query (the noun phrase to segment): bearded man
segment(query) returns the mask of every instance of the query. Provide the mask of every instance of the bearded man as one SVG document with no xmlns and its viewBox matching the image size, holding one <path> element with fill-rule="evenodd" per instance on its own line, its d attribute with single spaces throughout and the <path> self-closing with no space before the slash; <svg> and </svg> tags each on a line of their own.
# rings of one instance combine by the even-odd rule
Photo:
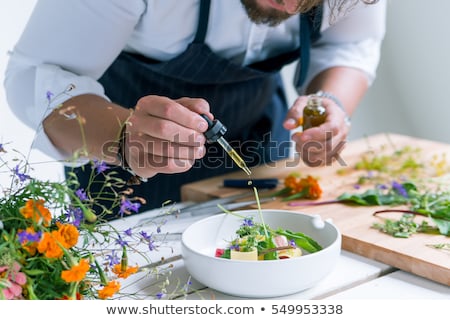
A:
<svg viewBox="0 0 450 320">
<path fill-rule="evenodd" d="M 91 183 L 92 172 L 87 160 L 101 161 L 127 181 L 135 175 L 145 181 L 133 187 L 135 194 L 146 199 L 145 209 L 159 207 L 165 200 L 180 201 L 180 185 L 238 169 L 217 144 L 207 144 L 205 134 L 209 125 L 201 115 L 218 119 L 228 128 L 225 137 L 250 167 L 288 157 L 292 142 L 306 165 L 326 165 L 337 159 L 350 128 L 348 119 L 374 80 L 385 30 L 386 1 L 339 0 L 106 0 L 39 0 L 23 33 L 12 52 L 7 69 L 5 85 L 9 104 L 17 116 L 38 132 L 36 147 L 59 160 L 69 160 L 78 153 L 77 160 L 66 168 L 78 175 L 81 188 L 103 190 L 108 187 L 98 174 L 96 183 Z M 326 123 L 290 137 L 291 131 L 296 128 L 309 95 L 319 93 L 327 113 Z M 280 72 L 283 67 L 298 60 L 293 86 L 297 89 L 298 97 L 292 106 L 288 105 Z"/>
</svg>

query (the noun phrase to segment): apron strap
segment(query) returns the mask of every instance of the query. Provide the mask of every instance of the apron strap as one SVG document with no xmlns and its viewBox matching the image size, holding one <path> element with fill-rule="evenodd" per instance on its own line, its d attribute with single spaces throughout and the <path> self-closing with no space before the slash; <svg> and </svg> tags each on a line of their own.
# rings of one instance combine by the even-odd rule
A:
<svg viewBox="0 0 450 320">
<path fill-rule="evenodd" d="M 199 15 L 199 19 L 196 34 L 193 43 L 204 43 L 204 42 L 206 35 L 209 19 L 209 14 L 211 1 L 209 0 L 201 0 L 200 7 Z"/>
<path fill-rule="evenodd" d="M 322 5 L 321 5 L 314 8 L 310 11 L 300 15 L 300 34 L 301 40 L 300 55 L 300 66 L 297 70 L 295 77 L 294 82 L 297 88 L 302 86 L 306 80 L 307 72 L 309 67 L 310 59 L 310 51 L 311 43 L 317 41 L 320 37 L 320 29 L 322 18 Z"/>
<path fill-rule="evenodd" d="M 310 60 L 310 50 L 311 44 L 319 39 L 321 35 L 320 33 L 320 29 L 322 18 L 322 14 L 323 8 L 321 4 L 308 12 L 300 15 L 300 39 L 301 43 L 300 48 L 300 65 L 296 72 L 294 82 L 297 88 L 302 86 L 306 78 Z M 196 34 L 193 43 L 204 43 L 207 31 L 209 20 L 209 15 L 211 0 L 201 0 L 200 2 L 199 19 Z"/>
</svg>

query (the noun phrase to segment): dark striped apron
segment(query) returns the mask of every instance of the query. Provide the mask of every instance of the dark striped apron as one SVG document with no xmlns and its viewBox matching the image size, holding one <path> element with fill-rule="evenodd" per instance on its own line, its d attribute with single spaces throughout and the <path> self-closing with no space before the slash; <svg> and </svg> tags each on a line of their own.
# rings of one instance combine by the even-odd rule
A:
<svg viewBox="0 0 450 320">
<path fill-rule="evenodd" d="M 200 97 L 208 101 L 212 112 L 228 129 L 225 137 L 247 163 L 249 167 L 285 158 L 289 155 L 290 141 L 289 132 L 281 126 L 287 111 L 287 103 L 279 70 L 284 66 L 303 56 L 300 60 L 301 71 L 297 79 L 298 84 L 304 81 L 309 61 L 309 50 L 311 41 L 318 39 L 321 20 L 321 8 L 300 16 L 301 46 L 297 49 L 248 66 L 243 66 L 215 54 L 204 42 L 208 25 L 210 0 L 201 0 L 198 28 L 194 40 L 183 53 L 169 61 L 158 61 L 136 54 L 122 52 L 116 60 L 99 80 L 104 87 L 106 95 L 114 102 L 131 109 L 142 96 L 151 95 L 165 96 L 174 99 L 182 97 Z M 146 198 L 146 204 L 141 207 L 140 211 L 161 207 L 162 203 L 168 200 L 176 202 L 180 201 L 180 187 L 184 184 L 233 171 L 238 169 L 228 155 L 216 144 L 207 145 L 207 152 L 204 158 L 196 161 L 192 169 L 185 173 L 169 174 L 159 174 L 149 179 L 147 183 L 133 186 L 134 195 Z M 91 167 L 87 166 L 73 169 L 79 178 L 81 187 L 87 188 L 89 181 L 92 177 Z M 95 183 L 91 183 L 90 192 L 95 193 L 101 189 L 103 173 L 95 176 Z M 111 170 L 118 171 L 121 178 L 127 181 L 130 177 L 129 173 L 114 166 Z M 115 218 L 113 214 L 107 218 Z"/>
</svg>

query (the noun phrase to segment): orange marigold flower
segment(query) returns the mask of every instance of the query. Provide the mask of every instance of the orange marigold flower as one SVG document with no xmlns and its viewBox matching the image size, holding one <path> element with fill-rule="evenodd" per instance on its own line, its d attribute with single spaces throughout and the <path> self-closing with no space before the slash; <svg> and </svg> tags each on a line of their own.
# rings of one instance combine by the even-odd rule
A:
<svg viewBox="0 0 450 320">
<path fill-rule="evenodd" d="M 285 178 L 284 183 L 285 187 L 287 187 L 291 189 L 295 189 L 298 184 L 299 184 L 300 180 L 300 175 L 297 173 L 291 173 Z"/>
<path fill-rule="evenodd" d="M 320 198 L 322 194 L 322 190 L 316 178 L 309 175 L 305 178 L 301 178 L 298 173 L 292 173 L 286 177 L 284 181 L 285 187 L 289 189 L 289 195 L 297 195 L 301 194 L 301 197 L 306 198 L 312 199 L 316 199 Z"/>
<path fill-rule="evenodd" d="M 78 282 L 84 279 L 86 275 L 90 268 L 88 260 L 84 259 L 81 259 L 78 265 L 73 266 L 70 270 L 62 271 L 61 276 L 62 279 L 67 282 Z"/>
<path fill-rule="evenodd" d="M 58 235 L 59 235 L 58 239 L 61 240 L 61 245 L 68 249 L 72 247 L 77 244 L 79 235 L 78 229 L 74 226 L 70 224 L 65 224 L 57 223 L 58 229 Z"/>
<path fill-rule="evenodd" d="M 139 269 L 139 267 L 138 266 L 132 267 L 128 267 L 123 270 L 122 269 L 121 263 L 120 263 L 113 266 L 113 270 L 112 270 L 119 278 L 123 278 L 125 279 L 132 274 L 136 273 Z"/>
<path fill-rule="evenodd" d="M 318 182 L 314 177 L 310 176 L 309 175 L 306 179 L 308 187 L 308 192 L 307 197 L 310 199 L 316 199 L 320 198 L 322 194 L 322 190 Z"/>
<path fill-rule="evenodd" d="M 19 211 L 26 219 L 31 219 L 37 223 L 43 222 L 41 223 L 47 227 L 50 223 L 52 217 L 50 212 L 44 205 L 44 200 L 40 199 L 36 201 L 33 199 L 29 199 L 24 206 L 19 209 Z"/>
<path fill-rule="evenodd" d="M 111 297 L 120 290 L 120 283 L 116 281 L 110 281 L 103 289 L 98 291 L 99 298 L 101 299 L 105 299 Z"/>
<path fill-rule="evenodd" d="M 61 242 L 58 240 L 60 237 L 57 231 L 53 231 L 52 233 L 46 232 L 44 233 L 42 238 L 38 245 L 37 250 L 42 254 L 46 254 L 44 255 L 48 258 L 60 258 L 63 256 L 63 252 L 59 244 L 57 243 Z"/>
</svg>

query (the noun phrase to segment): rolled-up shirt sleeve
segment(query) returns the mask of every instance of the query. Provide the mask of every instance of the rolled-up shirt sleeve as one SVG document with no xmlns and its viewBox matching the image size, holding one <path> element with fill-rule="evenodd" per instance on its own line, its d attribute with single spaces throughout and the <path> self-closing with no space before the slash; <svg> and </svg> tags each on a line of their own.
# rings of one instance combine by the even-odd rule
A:
<svg viewBox="0 0 450 320">
<path fill-rule="evenodd" d="M 96 0 L 94 6 L 90 0 L 39 0 L 19 40 L 11 52 L 6 70 L 4 83 L 8 104 L 18 119 L 36 131 L 35 147 L 56 160 L 65 160 L 71 156 L 60 153 L 52 144 L 42 129 L 42 121 L 49 113 L 71 97 L 87 93 L 101 96 L 106 99 L 102 85 L 97 81 L 123 48 L 145 8 L 144 0 L 123 1 L 119 0 Z"/>
<path fill-rule="evenodd" d="M 329 10 L 325 7 L 320 39 L 312 45 L 311 52 L 310 64 L 304 87 L 297 88 L 300 93 L 304 92 L 308 83 L 318 74 L 323 71 L 332 67 L 348 67 L 358 69 L 365 73 L 367 77 L 368 84 L 371 85 L 376 77 L 376 72 L 380 59 L 380 54 L 382 42 L 385 34 L 386 0 L 380 0 L 378 3 L 370 5 L 360 3 L 346 14 L 342 16 L 336 16 L 334 21 L 328 18 L 330 14 Z"/>
</svg>

